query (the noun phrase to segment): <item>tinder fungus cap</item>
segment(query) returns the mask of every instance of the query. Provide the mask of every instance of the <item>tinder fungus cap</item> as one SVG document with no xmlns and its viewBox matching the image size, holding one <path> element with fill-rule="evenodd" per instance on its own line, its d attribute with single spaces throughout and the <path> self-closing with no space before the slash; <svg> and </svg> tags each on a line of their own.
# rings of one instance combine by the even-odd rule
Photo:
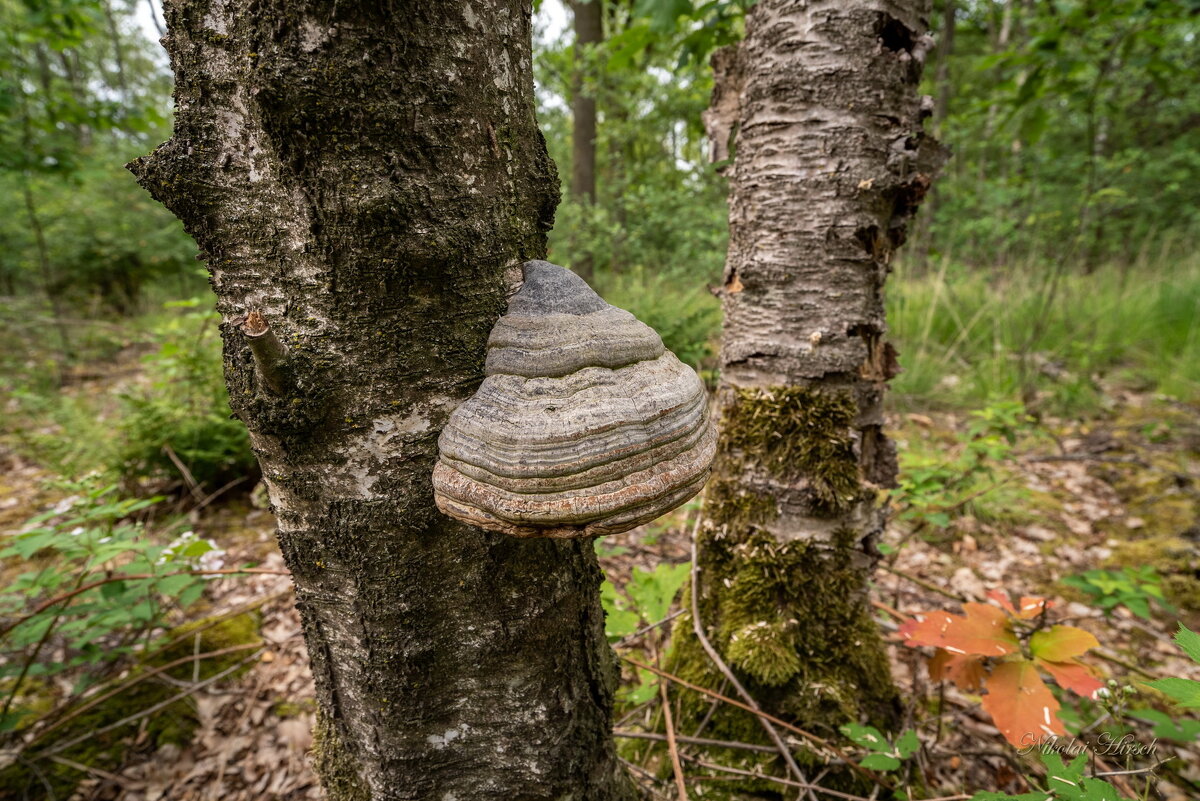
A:
<svg viewBox="0 0 1200 801">
<path fill-rule="evenodd" d="M 716 448 L 716 431 L 708 416 L 706 393 L 699 377 L 665 348 L 659 335 L 628 312 L 605 303 L 582 279 L 565 269 L 541 260 L 524 264 L 524 283 L 490 334 L 484 380 L 477 392 L 452 414 L 439 439 L 439 459 L 433 474 L 436 503 L 443 513 L 477 526 L 521 537 L 575 537 L 619 533 L 654 519 L 693 497 L 705 484 Z"/>
</svg>

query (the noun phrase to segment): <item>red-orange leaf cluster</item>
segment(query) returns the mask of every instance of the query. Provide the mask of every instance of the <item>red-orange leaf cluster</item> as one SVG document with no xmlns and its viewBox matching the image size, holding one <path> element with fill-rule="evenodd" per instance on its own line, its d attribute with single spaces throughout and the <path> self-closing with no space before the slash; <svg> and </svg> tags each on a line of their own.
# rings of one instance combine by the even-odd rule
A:
<svg viewBox="0 0 1200 801">
<path fill-rule="evenodd" d="M 981 703 L 1005 737 L 1013 746 L 1026 746 L 1066 732 L 1057 714 L 1060 706 L 1038 672 L 1038 667 L 1049 673 L 1060 686 L 1089 698 L 1104 685 L 1091 669 L 1075 658 L 1099 644 L 1093 635 L 1075 627 L 1059 625 L 1036 631 L 1029 637 L 1029 658 L 1021 652 L 1021 643 L 1014 628 L 1014 621 L 1032 620 L 1044 614 L 1053 605 L 1044 598 L 1024 596 L 1015 607 L 1006 593 L 994 589 L 987 596 L 999 606 L 976 603 L 963 603 L 964 616 L 934 610 L 904 623 L 899 631 L 908 646 L 931 646 L 939 649 L 928 663 L 933 680 L 949 680 L 964 691 L 972 692 L 987 688 Z M 998 660 L 989 671 L 987 659 Z"/>
</svg>

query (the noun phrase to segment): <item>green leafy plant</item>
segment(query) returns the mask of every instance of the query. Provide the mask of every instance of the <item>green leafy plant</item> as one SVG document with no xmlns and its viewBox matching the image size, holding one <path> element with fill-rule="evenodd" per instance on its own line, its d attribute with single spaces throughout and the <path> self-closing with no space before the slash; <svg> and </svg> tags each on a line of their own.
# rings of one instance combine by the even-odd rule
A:
<svg viewBox="0 0 1200 801">
<path fill-rule="evenodd" d="M 211 492 L 231 481 L 254 475 L 257 469 L 244 425 L 230 417 L 218 345 L 214 337 L 217 314 L 205 308 L 208 303 L 196 299 L 167 304 L 185 311 L 169 319 L 156 334 L 163 345 L 143 359 L 151 383 L 122 395 L 121 436 L 113 461 L 127 486 L 144 479 L 181 483 Z"/>
<path fill-rule="evenodd" d="M 1117 606 L 1123 605 L 1136 615 L 1144 619 L 1150 620 L 1152 602 L 1169 612 L 1176 611 L 1165 599 L 1162 588 L 1162 580 L 1153 566 L 1145 565 L 1138 567 L 1124 567 L 1120 570 L 1093 569 L 1080 574 L 1062 579 L 1062 583 L 1077 589 L 1090 596 L 1092 602 L 1109 613 Z"/>
<path fill-rule="evenodd" d="M 1183 743 L 1189 743 L 1195 741 L 1200 735 L 1200 720 L 1181 718 L 1175 718 L 1158 710 L 1147 708 L 1130 709 L 1128 715 L 1133 718 L 1142 720 L 1152 724 L 1151 732 L 1155 737 Z"/>
<path fill-rule="evenodd" d="M 625 586 L 625 594 L 620 593 L 612 583 L 606 580 L 601 585 L 601 599 L 606 617 L 606 633 L 610 640 L 618 640 L 635 632 L 643 621 L 647 624 L 657 623 L 666 617 L 671 603 L 678 593 L 689 573 L 690 567 L 689 563 L 673 564 L 664 562 L 655 566 L 653 572 L 634 567 L 631 577 Z"/>
<path fill-rule="evenodd" d="M 1200 708 L 1200 681 L 1176 677 L 1168 677 L 1162 679 L 1146 682 L 1146 685 L 1163 693 L 1182 708 Z M 1200 635 L 1181 624 L 1174 638 L 1175 642 L 1188 656 L 1193 661 L 1200 665 Z"/>
<path fill-rule="evenodd" d="M 1041 759 L 1047 771 L 1045 783 L 1046 789 L 1018 795 L 990 792 L 981 792 L 974 795 L 970 801 L 1133 801 L 1120 795 L 1114 786 L 1102 779 L 1084 777 L 1089 755 L 1082 752 L 1066 765 L 1056 751 L 1046 750 L 1041 753 Z"/>
<path fill-rule="evenodd" d="M 893 743 L 874 727 L 857 723 L 849 723 L 839 727 L 839 731 L 846 737 L 868 752 L 859 762 L 860 767 L 878 771 L 892 771 L 901 767 L 903 761 L 914 755 L 921 746 L 915 730 L 907 730 Z"/>
<path fill-rule="evenodd" d="M 89 481 L 72 487 L 78 492 L 32 520 L 0 549 L 0 560 L 17 560 L 27 568 L 0 592 L 0 684 L 5 690 L 0 716 L 0 731 L 15 728 L 31 710 L 16 702 L 29 679 L 41 681 L 61 675 L 72 680 L 79 693 L 130 653 L 142 649 L 167 625 L 171 610 L 188 608 L 200 598 L 204 584 L 201 571 L 221 568 L 221 553 L 214 544 L 185 531 L 168 544 L 158 544 L 135 518 L 163 499 L 120 499 L 114 486 L 98 486 Z"/>
<path fill-rule="evenodd" d="M 942 448 L 933 456 L 908 453 L 902 459 L 899 491 L 894 496 L 899 508 L 899 519 L 940 529 L 950 526 L 954 517 L 970 504 L 1000 486 L 1004 482 L 997 476 L 996 465 L 1009 457 L 1021 431 L 1029 427 L 1031 420 L 1020 403 L 998 402 L 971 413 L 962 446 L 956 456 L 946 459 Z"/>
<path fill-rule="evenodd" d="M 674 564 L 662 562 L 649 572 L 635 566 L 623 594 L 607 579 L 601 584 L 601 600 L 605 613 L 605 632 L 610 641 L 617 641 L 636 633 L 640 626 L 658 623 L 666 619 L 670 606 L 689 574 L 690 563 Z M 622 689 L 621 697 L 624 702 L 635 705 L 649 701 L 657 693 L 658 678 L 649 671 L 639 668 L 636 673 L 638 683 Z"/>
</svg>

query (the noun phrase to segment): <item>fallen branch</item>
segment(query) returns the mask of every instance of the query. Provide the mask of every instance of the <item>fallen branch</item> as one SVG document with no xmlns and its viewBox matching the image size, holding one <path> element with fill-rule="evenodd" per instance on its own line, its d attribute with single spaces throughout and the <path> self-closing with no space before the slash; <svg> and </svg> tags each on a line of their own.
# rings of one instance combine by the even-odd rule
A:
<svg viewBox="0 0 1200 801">
<path fill-rule="evenodd" d="M 261 648 L 261 642 L 254 642 L 229 647 L 209 652 L 185 656 L 137 675 L 106 692 L 89 700 L 83 704 L 71 710 L 62 717 L 38 733 L 28 741 L 25 747 L 29 747 L 51 732 L 63 726 L 68 722 L 106 700 L 141 682 L 154 677 L 176 667 L 192 662 L 198 663 L 204 659 L 215 658 L 254 648 Z M 189 690 L 199 685 L 198 681 L 188 687 Z"/>
<path fill-rule="evenodd" d="M 30 754 L 31 759 L 51 758 L 82 742 L 121 727 L 128 725 L 159 711 L 226 677 L 258 657 L 262 649 L 261 645 L 256 651 L 246 658 L 191 687 L 164 700 L 101 728 L 91 731 L 39 753 Z"/>
<path fill-rule="evenodd" d="M 828 750 L 844 761 L 864 778 L 881 783 L 881 778 L 872 772 L 853 763 L 839 747 L 819 736 L 798 727 L 782 719 L 729 697 L 688 681 L 680 677 L 627 656 L 620 656 L 621 659 L 638 668 L 644 669 L 681 686 L 743 710 L 764 719 L 808 741 L 814 745 Z"/>
<path fill-rule="evenodd" d="M 735 741 L 729 741 L 687 736 L 676 733 L 675 739 L 679 742 L 690 745 L 695 745 L 736 750 L 743 750 L 764 753 L 777 753 L 777 749 L 773 747 Z M 614 737 L 634 739 L 641 739 L 665 742 L 667 736 L 653 732 L 614 730 Z"/>
<path fill-rule="evenodd" d="M 624 637 L 612 645 L 614 649 L 624 647 L 627 643 L 631 642 L 642 635 L 662 626 L 676 618 L 683 613 L 684 609 L 679 609 L 670 614 L 666 617 L 654 623 L 649 624 Z"/>
</svg>

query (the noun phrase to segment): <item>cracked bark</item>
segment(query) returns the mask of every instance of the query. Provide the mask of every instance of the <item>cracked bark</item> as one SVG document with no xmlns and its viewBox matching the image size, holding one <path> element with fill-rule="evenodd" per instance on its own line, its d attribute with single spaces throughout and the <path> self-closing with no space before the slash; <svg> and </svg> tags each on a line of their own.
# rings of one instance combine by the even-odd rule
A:
<svg viewBox="0 0 1200 801">
<path fill-rule="evenodd" d="M 895 484 L 895 447 L 882 432 L 885 382 L 898 371 L 895 352 L 887 342 L 882 288 L 894 253 L 946 153 L 921 130 L 930 103 L 915 92 L 931 41 L 927 34 L 929 0 L 761 0 L 748 12 L 745 41 L 714 56 L 716 86 L 706 120 L 716 161 L 730 159 L 730 243 L 722 295 L 725 317 L 721 356 L 722 443 L 706 504 L 707 530 L 701 541 L 701 615 L 724 655 L 750 683 L 764 706 L 827 735 L 851 718 L 895 724 L 899 707 L 884 653 L 864 592 L 886 513 L 878 501 L 881 489 Z M 682 670 L 690 649 L 681 643 L 676 651 Z"/>
<path fill-rule="evenodd" d="M 481 378 L 485 340 L 526 260 L 543 256 L 557 198 L 557 179 L 534 121 L 529 6 L 517 0 L 377 4 L 264 0 L 248 6 L 233 0 L 168 0 L 166 44 L 176 77 L 174 136 L 152 154 L 129 165 L 141 184 L 185 223 L 209 269 L 221 316 L 230 405 L 249 430 L 278 519 L 278 540 L 294 579 L 321 710 L 320 766 L 331 799 L 628 799 L 609 734 L 615 672 L 598 599 L 599 572 L 590 541 L 515 540 L 464 526 L 436 512 L 430 482 L 438 434 L 451 410 L 473 392 Z M 251 343 L 267 329 L 277 343 Z"/>
</svg>

